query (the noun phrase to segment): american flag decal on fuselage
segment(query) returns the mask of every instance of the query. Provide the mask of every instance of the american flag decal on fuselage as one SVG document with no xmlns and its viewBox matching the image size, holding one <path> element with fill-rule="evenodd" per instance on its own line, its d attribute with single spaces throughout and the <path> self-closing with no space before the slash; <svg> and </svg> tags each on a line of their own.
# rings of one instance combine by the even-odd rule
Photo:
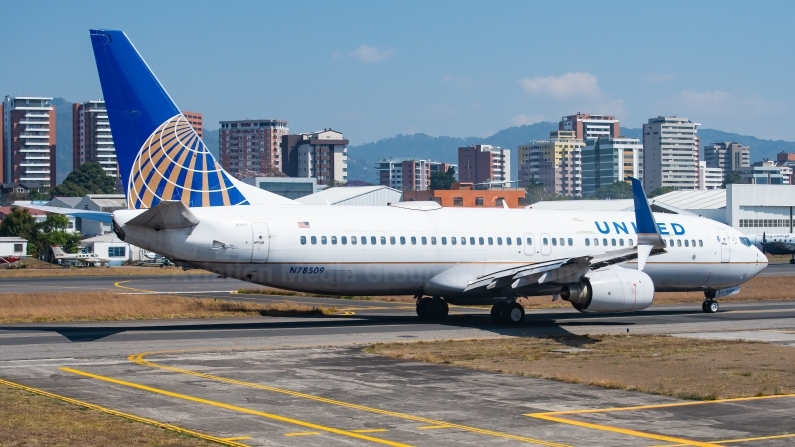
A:
<svg viewBox="0 0 795 447">
<path fill-rule="evenodd" d="M 310 228 L 310 226 L 309 222 L 298 222 L 298 228 Z"/>
<path fill-rule="evenodd" d="M 128 197 L 128 208 L 133 209 L 144 209 L 153 207 L 163 200 L 174 200 L 183 202 L 188 207 L 198 207 L 248 205 L 246 198 L 242 195 L 216 161 L 184 116 L 180 114 L 173 117 L 160 125 L 144 143 L 133 164 L 129 178 Z"/>
</svg>

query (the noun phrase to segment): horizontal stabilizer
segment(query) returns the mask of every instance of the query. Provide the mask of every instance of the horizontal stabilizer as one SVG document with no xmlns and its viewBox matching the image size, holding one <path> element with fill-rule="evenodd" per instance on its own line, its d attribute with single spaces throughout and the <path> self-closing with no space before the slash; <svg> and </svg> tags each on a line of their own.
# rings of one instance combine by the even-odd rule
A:
<svg viewBox="0 0 795 447">
<path fill-rule="evenodd" d="M 157 230 L 186 228 L 195 226 L 199 223 L 199 219 L 193 214 L 185 204 L 179 201 L 162 201 L 154 207 L 147 210 L 129 221 L 124 225 L 131 225 L 151 228 Z"/>
</svg>

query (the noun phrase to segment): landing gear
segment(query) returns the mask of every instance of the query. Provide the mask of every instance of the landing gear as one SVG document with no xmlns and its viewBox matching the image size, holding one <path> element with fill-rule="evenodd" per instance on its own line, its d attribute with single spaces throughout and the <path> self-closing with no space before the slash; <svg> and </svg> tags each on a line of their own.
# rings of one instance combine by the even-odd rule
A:
<svg viewBox="0 0 795 447">
<path fill-rule="evenodd" d="M 708 313 L 714 313 L 718 312 L 719 308 L 719 306 L 718 302 L 712 299 L 706 299 L 702 304 L 702 308 L 703 312 Z"/>
<path fill-rule="evenodd" d="M 795 264 L 795 256 L 794 254 L 792 259 L 790 259 L 789 263 L 791 264 Z"/>
<path fill-rule="evenodd" d="M 445 300 L 440 297 L 418 297 L 416 308 L 417 314 L 421 320 L 432 320 L 439 321 L 444 320 L 447 316 L 449 311 L 449 307 Z"/>
<path fill-rule="evenodd" d="M 509 302 L 501 302 L 494 304 L 491 310 L 491 316 L 492 320 L 495 324 L 518 325 L 524 321 L 525 312 L 522 306 L 514 301 Z"/>
</svg>

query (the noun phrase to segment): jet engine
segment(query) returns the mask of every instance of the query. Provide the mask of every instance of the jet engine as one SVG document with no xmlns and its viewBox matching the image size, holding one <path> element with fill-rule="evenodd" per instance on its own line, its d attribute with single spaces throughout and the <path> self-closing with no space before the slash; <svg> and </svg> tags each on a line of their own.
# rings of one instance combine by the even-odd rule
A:
<svg viewBox="0 0 795 447">
<path fill-rule="evenodd" d="M 643 310 L 652 304 L 654 292 L 654 286 L 650 277 L 645 272 L 616 267 L 589 272 L 579 282 L 566 284 L 561 288 L 560 297 L 565 300 L 571 302 L 576 309 L 582 312 L 596 312 L 600 313 L 613 312 L 626 312 Z"/>
</svg>

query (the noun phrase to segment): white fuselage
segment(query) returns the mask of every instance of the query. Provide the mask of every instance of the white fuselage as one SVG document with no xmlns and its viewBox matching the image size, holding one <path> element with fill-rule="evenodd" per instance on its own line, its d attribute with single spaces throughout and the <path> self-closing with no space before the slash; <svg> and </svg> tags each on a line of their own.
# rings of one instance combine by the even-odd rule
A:
<svg viewBox="0 0 795 447">
<path fill-rule="evenodd" d="M 439 295 L 452 302 L 475 303 L 480 297 L 462 293 L 468 282 L 481 275 L 514 266 L 625 249 L 637 243 L 632 212 L 580 212 L 524 209 L 501 209 L 443 208 L 424 211 L 397 206 L 383 207 L 268 205 L 251 206 L 190 208 L 201 223 L 193 227 L 158 231 L 125 223 L 145 210 L 123 210 L 114 212 L 114 219 L 124 233 L 124 241 L 213 272 L 259 284 L 297 291 L 346 295 L 420 294 Z M 654 214 L 668 252 L 649 258 L 644 270 L 652 279 L 657 291 L 718 289 L 738 285 L 759 273 L 768 264 L 765 256 L 753 246 L 744 244 L 738 231 L 710 219 L 670 214 Z M 637 268 L 637 264 L 629 263 L 626 268 Z"/>
</svg>

